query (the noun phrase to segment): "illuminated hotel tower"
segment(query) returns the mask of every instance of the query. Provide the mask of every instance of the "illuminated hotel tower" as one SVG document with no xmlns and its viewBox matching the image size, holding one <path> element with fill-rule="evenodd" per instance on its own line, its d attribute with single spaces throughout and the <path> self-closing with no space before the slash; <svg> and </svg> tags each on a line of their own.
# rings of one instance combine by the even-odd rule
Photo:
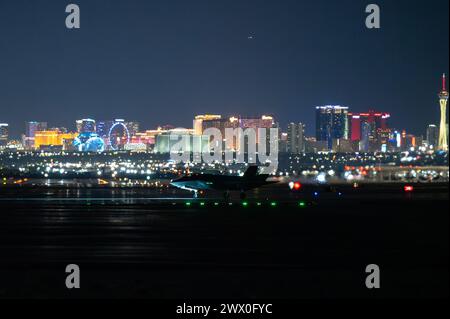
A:
<svg viewBox="0 0 450 319">
<path fill-rule="evenodd" d="M 448 151 L 447 129 L 446 116 L 447 100 L 448 102 L 449 95 L 448 91 L 446 89 L 446 78 L 445 74 L 443 74 L 442 81 L 442 90 L 439 94 L 440 105 L 441 111 L 441 117 L 439 135 L 439 149 L 444 151 Z"/>
</svg>

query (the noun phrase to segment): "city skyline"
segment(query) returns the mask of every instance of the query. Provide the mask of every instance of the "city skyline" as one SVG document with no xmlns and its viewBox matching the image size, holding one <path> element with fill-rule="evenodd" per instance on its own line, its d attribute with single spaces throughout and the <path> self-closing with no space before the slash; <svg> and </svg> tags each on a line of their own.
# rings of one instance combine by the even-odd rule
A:
<svg viewBox="0 0 450 319">
<path fill-rule="evenodd" d="M 21 150 L 34 150 L 67 151 L 98 152 L 124 150 L 149 151 L 160 153 L 171 153 L 171 147 L 176 144 L 176 136 L 189 136 L 192 144 L 196 138 L 205 147 L 211 137 L 207 129 L 217 129 L 223 137 L 223 142 L 227 141 L 226 134 L 251 134 L 246 129 L 252 129 L 258 142 L 258 130 L 277 128 L 279 140 L 279 151 L 293 153 L 329 151 L 342 152 L 394 152 L 402 150 L 431 148 L 446 151 L 437 140 L 437 133 L 433 133 L 433 128 L 437 129 L 436 125 L 428 124 L 425 134 L 417 136 L 406 130 L 392 127 L 390 122 L 391 114 L 377 110 L 370 110 L 360 113 L 351 112 L 347 106 L 329 105 L 316 107 L 316 136 L 305 135 L 305 124 L 300 122 L 290 122 L 286 128 L 280 126 L 275 117 L 267 115 L 249 117 L 238 115 L 227 117 L 220 115 L 206 114 L 193 116 L 192 127 L 182 128 L 170 125 L 160 126 L 155 129 L 143 129 L 140 122 L 121 119 L 110 120 L 80 119 L 75 121 L 75 130 L 70 130 L 64 127 L 49 126 L 47 122 L 39 122 L 33 121 L 24 123 L 26 129 L 20 141 L 9 139 L 8 124 L 0 124 L 0 147 Z M 240 148 L 238 143 L 230 145 L 235 150 Z M 171 135 L 174 135 L 173 143 L 169 141 Z M 235 129 L 242 129 L 242 133 L 237 133 Z M 448 132 L 448 124 L 444 129 Z"/>
<path fill-rule="evenodd" d="M 18 128 L 22 125 L 16 125 L 0 120 L 4 124 L 8 124 L 10 133 L 9 136 L 15 139 L 19 139 L 27 129 L 28 123 L 51 123 L 45 119 L 35 119 L 23 121 L 23 128 Z M 230 118 L 234 116 L 249 117 L 260 116 L 266 114 L 276 117 L 277 121 L 283 129 L 293 123 L 301 122 L 304 123 L 304 120 L 300 118 L 281 121 L 279 119 L 273 112 L 269 112 L 265 113 L 260 113 L 256 115 L 230 113 L 220 114 L 226 118 Z M 86 116 L 72 121 L 69 125 L 58 125 L 58 123 L 52 123 L 48 126 L 55 128 L 68 128 L 69 131 L 77 131 L 77 126 L 76 122 L 82 119 L 91 119 L 95 121 L 123 121 L 122 117 L 108 117 L 97 119 L 92 117 Z M 409 127 L 397 127 L 396 125 L 392 126 L 400 130 L 406 130 L 416 135 L 426 135 L 427 126 L 431 124 L 438 125 L 442 119 L 438 116 L 441 115 L 441 117 L 443 112 L 439 113 L 439 102 L 438 100 L 436 110 L 436 118 L 435 122 L 425 123 L 420 128 L 412 129 Z M 344 106 L 350 114 L 355 113 L 361 114 L 373 111 L 380 112 L 380 109 L 374 108 L 368 108 L 355 112 L 354 109 L 349 106 Z M 155 129 L 159 127 L 168 125 L 176 127 L 181 127 L 188 128 L 191 126 L 182 126 L 171 123 L 159 123 L 153 127 L 146 125 L 143 131 Z M 314 136 L 317 129 L 316 125 L 307 125 L 305 124 L 307 135 Z M 443 73 L 441 79 L 444 78 L 444 87 L 441 89 L 446 90 L 445 81 L 446 73 Z M 339 106 L 342 104 L 329 104 L 329 106 Z M 314 106 L 315 109 L 320 108 L 324 106 Z M 213 114 L 213 112 L 203 112 L 206 114 Z M 382 113 L 390 115 L 389 113 L 383 111 Z M 394 119 L 394 123 L 399 121 Z M 130 121 L 134 121 L 132 117 Z M 190 122 L 185 120 L 182 122 Z M 141 120 L 139 123 L 143 123 Z"/>
<path fill-rule="evenodd" d="M 142 119 L 151 127 L 166 123 L 184 127 L 190 125 L 191 115 L 204 113 L 275 114 L 284 128 L 291 121 L 303 121 L 310 136 L 314 126 L 314 115 L 308 111 L 316 105 L 336 104 L 349 106 L 355 113 L 375 109 L 399 115 L 392 120 L 395 126 L 423 135 L 427 124 L 439 124 L 439 108 L 436 104 L 436 94 L 439 87 L 437 76 L 448 71 L 448 43 L 442 39 L 448 38 L 448 1 L 410 5 L 405 1 L 378 1 L 382 14 L 382 27 L 378 30 L 369 30 L 364 26 L 366 2 L 360 1 L 345 1 L 338 4 L 321 1 L 306 5 L 302 2 L 288 1 L 282 5 L 273 1 L 257 4 L 247 0 L 224 8 L 220 3 L 196 1 L 187 4 L 176 0 L 172 3 L 132 1 L 121 4 L 102 6 L 94 2 L 78 1 L 83 16 L 81 30 L 68 31 L 63 24 L 65 16 L 64 7 L 53 0 L 37 4 L 5 3 L 0 14 L 0 39 L 2 47 L 2 72 L 0 76 L 0 106 L 9 112 L 3 112 L 0 122 L 10 123 L 10 135 L 18 137 L 26 120 L 44 120 L 59 126 L 72 126 L 72 119 L 90 117 L 100 119 L 107 117 Z"/>
<path fill-rule="evenodd" d="M 172 123 L 161 123 L 154 127 L 149 127 L 144 120 L 138 121 L 120 118 L 111 117 L 107 118 L 96 119 L 88 117 L 77 119 L 73 119 L 71 124 L 67 126 L 58 125 L 58 123 L 51 123 L 46 120 L 36 120 L 36 119 L 24 121 L 22 130 L 19 136 L 14 136 L 9 132 L 9 140 L 32 136 L 26 132 L 30 132 L 30 125 L 44 125 L 46 129 L 33 129 L 40 131 L 59 129 L 69 132 L 76 132 L 80 133 L 81 126 L 83 121 L 92 122 L 92 129 L 87 131 L 95 132 L 99 129 L 99 125 L 103 127 L 108 123 L 113 124 L 117 122 L 128 122 L 136 127 L 132 132 L 143 132 L 157 129 L 161 127 L 165 127 L 182 128 Z M 271 116 L 282 132 L 289 130 L 289 126 L 294 123 L 302 123 L 305 128 L 305 132 L 306 136 L 314 136 L 318 137 L 318 129 L 317 117 L 315 120 L 315 125 L 309 127 L 300 119 L 293 119 L 286 121 L 286 125 L 281 124 L 277 116 L 273 113 L 253 115 L 252 116 L 241 114 L 229 114 L 211 115 L 211 112 L 206 112 L 205 115 L 194 114 L 191 116 L 194 121 L 194 123 L 183 128 L 197 130 L 195 122 L 196 118 L 204 116 L 218 116 L 224 119 L 243 118 L 257 118 L 263 116 Z M 349 120 L 348 134 L 344 139 L 355 140 L 352 136 L 352 123 L 355 117 L 359 118 L 361 116 L 367 117 L 371 114 L 385 118 L 391 122 L 391 114 L 377 109 L 368 109 L 361 112 L 356 112 L 348 106 L 336 105 L 329 105 L 325 106 L 314 106 L 315 110 L 333 108 L 345 109 L 345 118 Z M 428 125 L 437 125 L 438 121 L 434 123 L 424 123 L 423 127 L 418 133 L 407 128 L 400 128 L 390 124 L 390 129 L 405 130 L 419 136 L 426 136 Z M 7 123 L 1 123 L 8 126 L 8 132 L 15 124 Z"/>
</svg>

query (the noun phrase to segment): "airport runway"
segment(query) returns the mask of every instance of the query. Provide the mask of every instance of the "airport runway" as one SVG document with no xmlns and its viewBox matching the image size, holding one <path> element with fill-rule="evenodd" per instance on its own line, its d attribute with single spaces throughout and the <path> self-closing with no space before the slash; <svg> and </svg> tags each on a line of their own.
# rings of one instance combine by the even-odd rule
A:
<svg viewBox="0 0 450 319">
<path fill-rule="evenodd" d="M 143 189 L 22 189 L 18 192 L 9 188 L 0 190 L 0 298 L 116 298 L 121 297 L 144 298 L 359 298 L 448 297 L 448 230 L 448 185 L 418 185 L 413 194 L 405 194 L 399 185 L 368 185 L 355 190 L 348 188 L 305 188 L 303 193 L 292 193 L 277 187 L 262 189 L 250 194 L 245 204 L 236 198 L 229 204 L 215 196 L 194 200 L 188 198 L 189 194 L 172 191 L 155 192 Z M 365 266 L 376 263 L 382 268 L 382 289 L 372 292 L 365 287 Z M 65 288 L 65 265 L 79 264 L 82 273 L 80 290 L 70 291 Z"/>
</svg>

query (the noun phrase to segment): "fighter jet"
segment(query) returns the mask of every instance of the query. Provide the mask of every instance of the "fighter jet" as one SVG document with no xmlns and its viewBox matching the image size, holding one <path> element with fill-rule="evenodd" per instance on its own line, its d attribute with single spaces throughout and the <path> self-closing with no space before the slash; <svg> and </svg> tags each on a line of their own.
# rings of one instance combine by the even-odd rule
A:
<svg viewBox="0 0 450 319">
<path fill-rule="evenodd" d="M 207 174 L 195 174 L 187 175 L 181 178 L 172 181 L 170 184 L 175 187 L 194 192 L 194 197 L 197 197 L 199 191 L 215 190 L 224 192 L 225 199 L 229 199 L 229 191 L 240 191 L 242 200 L 246 197 L 245 192 L 252 189 L 271 184 L 277 183 L 277 181 L 267 181 L 269 174 L 264 174 L 258 175 L 258 166 L 250 166 L 244 174 L 243 176 L 231 176 Z"/>
</svg>

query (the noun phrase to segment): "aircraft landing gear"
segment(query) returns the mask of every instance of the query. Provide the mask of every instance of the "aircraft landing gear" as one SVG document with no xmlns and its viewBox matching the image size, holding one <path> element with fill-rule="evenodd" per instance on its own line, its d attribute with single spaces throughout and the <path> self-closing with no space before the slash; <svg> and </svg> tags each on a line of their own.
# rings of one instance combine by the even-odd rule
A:
<svg viewBox="0 0 450 319">
<path fill-rule="evenodd" d="M 198 198 L 198 191 L 193 191 L 193 198 L 196 199 Z"/>
</svg>

